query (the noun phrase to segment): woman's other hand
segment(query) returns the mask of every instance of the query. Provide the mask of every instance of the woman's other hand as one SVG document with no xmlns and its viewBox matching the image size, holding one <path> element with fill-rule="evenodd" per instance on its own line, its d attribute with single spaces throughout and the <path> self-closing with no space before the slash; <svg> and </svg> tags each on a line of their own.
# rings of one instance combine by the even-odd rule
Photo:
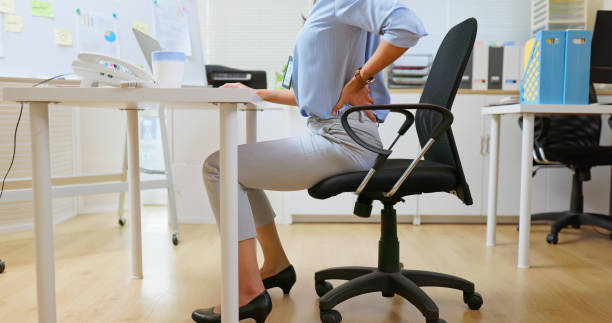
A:
<svg viewBox="0 0 612 323">
<path fill-rule="evenodd" d="M 332 115 L 336 116 L 338 111 L 348 104 L 353 106 L 370 105 L 374 103 L 374 99 L 369 95 L 370 91 L 367 86 L 365 88 L 360 84 L 353 78 L 344 87 L 339 100 L 335 107 L 332 110 Z M 368 117 L 374 122 L 378 121 L 375 116 L 370 110 L 365 111 Z"/>
<path fill-rule="evenodd" d="M 241 83 L 227 83 L 223 85 L 219 88 L 240 88 L 249 89 L 254 91 L 255 90 Z"/>
<path fill-rule="evenodd" d="M 250 90 L 253 96 L 252 100 L 253 98 L 254 103 L 259 103 L 264 101 L 264 100 L 260 93 L 254 89 L 245 85 L 241 83 L 227 83 L 223 85 L 219 88 L 231 88 L 248 89 Z"/>
</svg>

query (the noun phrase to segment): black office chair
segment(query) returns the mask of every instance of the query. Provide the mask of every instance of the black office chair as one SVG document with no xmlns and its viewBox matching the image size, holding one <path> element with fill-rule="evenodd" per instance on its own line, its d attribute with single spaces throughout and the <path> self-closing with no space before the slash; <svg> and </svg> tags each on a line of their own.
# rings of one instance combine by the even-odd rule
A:
<svg viewBox="0 0 612 323">
<path fill-rule="evenodd" d="M 453 193 L 467 205 L 472 205 L 472 199 L 464 175 L 450 126 L 453 119 L 450 110 L 473 47 L 477 28 L 477 21 L 471 18 L 452 28 L 442 42 L 433 64 L 419 104 L 362 106 L 348 109 L 342 116 L 342 125 L 352 139 L 367 149 L 379 154 L 376 164 L 369 172 L 355 172 L 338 175 L 325 179 L 309 190 L 311 196 L 318 199 L 326 199 L 345 192 L 356 192 L 358 197 L 353 214 L 362 217 L 370 217 L 373 199 L 380 201 L 385 205 L 381 215 L 381 234 L 377 268 L 359 267 L 346 267 L 323 270 L 315 274 L 316 293 L 321 297 L 319 303 L 321 322 L 336 323 L 341 321 L 341 315 L 332 308 L 346 300 L 359 295 L 372 292 L 381 292 L 384 297 L 402 296 L 416 306 L 429 322 L 446 322 L 439 318 L 439 312 L 435 302 L 419 287 L 430 286 L 453 288 L 463 291 L 463 300 L 473 310 L 479 309 L 483 301 L 481 296 L 475 292 L 473 283 L 458 277 L 432 272 L 402 269 L 400 263 L 395 204 L 403 201 L 402 197 L 424 193 L 443 192 Z M 392 151 L 374 147 L 362 141 L 349 126 L 347 118 L 350 113 L 365 110 L 387 110 L 404 114 L 406 119 L 390 149 L 415 121 L 408 109 L 416 109 L 416 127 L 422 149 L 416 159 L 387 159 Z M 327 280 L 333 279 L 350 280 L 334 289 Z"/>
<path fill-rule="evenodd" d="M 570 207 L 569 211 L 532 214 L 531 221 L 548 220 L 556 221 L 552 224 L 550 233 L 546 237 L 547 243 L 558 244 L 558 235 L 561 230 L 570 225 L 575 228 L 580 228 L 581 225 L 592 225 L 612 231 L 612 217 L 608 215 L 585 213 L 583 209 L 583 182 L 591 179 L 590 168 L 597 166 L 612 165 L 612 146 L 599 146 L 602 123 L 602 116 L 584 115 L 576 116 L 562 116 L 538 117 L 535 121 L 534 150 L 534 165 L 542 167 L 568 167 L 574 172 L 570 200 Z M 537 167 L 533 175 L 537 174 Z M 523 124 L 520 118 L 519 125 Z"/>
</svg>

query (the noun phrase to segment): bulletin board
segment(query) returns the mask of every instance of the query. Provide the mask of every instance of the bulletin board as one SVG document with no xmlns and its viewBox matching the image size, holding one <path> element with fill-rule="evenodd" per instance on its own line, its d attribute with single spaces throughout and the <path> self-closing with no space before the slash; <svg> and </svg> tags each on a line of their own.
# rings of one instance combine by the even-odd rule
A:
<svg viewBox="0 0 612 323">
<path fill-rule="evenodd" d="M 117 57 L 149 70 L 146 61 L 132 32 L 132 27 L 136 27 L 159 40 L 164 49 L 176 50 L 183 49 L 188 53 L 185 71 L 185 84 L 201 85 L 204 81 L 204 68 L 197 0 L 0 0 L 0 76 L 46 78 L 61 74 L 72 72 L 72 62 L 80 51 L 94 51 Z"/>
</svg>

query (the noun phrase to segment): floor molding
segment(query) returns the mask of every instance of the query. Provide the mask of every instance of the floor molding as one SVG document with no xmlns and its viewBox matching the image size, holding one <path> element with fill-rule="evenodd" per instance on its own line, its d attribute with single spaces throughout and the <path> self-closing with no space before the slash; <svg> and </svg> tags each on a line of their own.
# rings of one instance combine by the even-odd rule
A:
<svg viewBox="0 0 612 323">
<path fill-rule="evenodd" d="M 2 234 L 25 231 L 33 229 L 33 222 L 27 222 L 23 223 L 14 224 L 10 225 L 0 226 L 0 234 Z M 69 212 L 64 214 L 59 214 L 54 217 L 54 224 L 58 224 L 64 222 L 77 216 L 78 214 L 75 212 Z"/>
<path fill-rule="evenodd" d="M 373 215 L 369 218 L 362 218 L 352 215 L 311 215 L 297 214 L 299 215 L 292 215 L 293 223 L 376 223 L 380 222 L 380 215 Z M 485 224 L 487 217 L 482 215 L 420 215 L 421 223 L 424 224 L 428 223 L 433 224 Z M 517 224 L 519 217 L 518 216 L 497 216 L 497 224 Z M 413 219 L 413 215 L 398 215 L 397 218 L 398 223 L 412 223 Z"/>
</svg>

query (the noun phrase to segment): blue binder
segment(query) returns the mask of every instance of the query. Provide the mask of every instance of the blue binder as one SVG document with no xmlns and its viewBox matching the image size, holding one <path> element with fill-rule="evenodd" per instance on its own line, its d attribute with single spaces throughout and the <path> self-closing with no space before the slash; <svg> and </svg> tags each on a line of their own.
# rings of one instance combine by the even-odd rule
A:
<svg viewBox="0 0 612 323">
<path fill-rule="evenodd" d="M 563 104 L 588 104 L 589 100 L 590 67 L 591 47 L 591 32 L 587 30 L 566 30 L 566 46 L 564 86 L 564 95 Z"/>
<path fill-rule="evenodd" d="M 525 74 L 521 86 L 521 104 L 563 104 L 564 76 L 565 54 L 565 42 L 566 38 L 565 31 L 554 31 L 544 30 L 537 33 L 534 46 L 531 52 L 530 57 L 525 70 Z"/>
</svg>

